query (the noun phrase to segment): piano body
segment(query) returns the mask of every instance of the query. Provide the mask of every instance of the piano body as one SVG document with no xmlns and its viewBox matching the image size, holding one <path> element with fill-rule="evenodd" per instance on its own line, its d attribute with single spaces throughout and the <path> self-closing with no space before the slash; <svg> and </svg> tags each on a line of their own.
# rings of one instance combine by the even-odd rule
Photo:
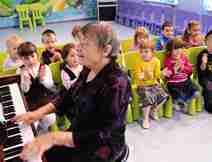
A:
<svg viewBox="0 0 212 162">
<path fill-rule="evenodd" d="M 1 112 L 4 120 L 5 118 L 5 127 L 7 135 L 6 139 L 1 146 L 1 157 L 0 161 L 3 162 L 22 162 L 22 161 L 19 157 L 24 145 L 25 144 L 29 142 L 34 138 L 35 132 L 33 126 L 28 126 L 24 124 L 10 122 L 10 119 L 17 115 L 25 113 L 27 111 L 27 107 L 24 99 L 21 93 L 19 88 L 20 78 L 17 74 L 13 76 L 4 77 L 0 77 L 0 114 Z M 0 140 L 4 140 L 5 139 L 0 139 Z"/>
</svg>

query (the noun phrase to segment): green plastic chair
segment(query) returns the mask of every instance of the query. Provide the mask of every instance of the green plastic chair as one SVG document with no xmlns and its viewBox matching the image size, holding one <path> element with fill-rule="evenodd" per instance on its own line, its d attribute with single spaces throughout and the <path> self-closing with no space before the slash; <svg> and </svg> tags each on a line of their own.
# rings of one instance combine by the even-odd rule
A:
<svg viewBox="0 0 212 162">
<path fill-rule="evenodd" d="M 19 27 L 22 32 L 23 30 L 23 26 L 26 24 L 28 24 L 31 31 L 33 31 L 33 27 L 30 15 L 29 9 L 29 5 L 17 5 L 16 8 L 17 14 L 18 12 L 19 22 Z"/>
<path fill-rule="evenodd" d="M 0 52 L 0 73 L 3 72 L 3 67 L 4 63 L 8 56 L 8 54 L 4 52 Z"/>
<path fill-rule="evenodd" d="M 125 53 L 129 51 L 129 49 L 133 47 L 133 38 L 127 38 L 129 39 L 121 40 L 121 47 L 122 53 Z"/>
<path fill-rule="evenodd" d="M 40 3 L 35 3 L 30 5 L 30 10 L 32 14 L 32 22 L 34 30 L 36 29 L 37 23 L 38 22 L 40 22 L 42 26 L 45 26 L 45 19 L 42 13 L 43 13 L 44 9 L 43 5 Z"/>
<path fill-rule="evenodd" d="M 51 70 L 53 79 L 54 82 L 57 87 L 60 88 L 62 87 L 62 82 L 60 72 L 60 66 L 61 62 L 54 62 L 56 63 L 51 63 L 49 66 Z"/>
</svg>

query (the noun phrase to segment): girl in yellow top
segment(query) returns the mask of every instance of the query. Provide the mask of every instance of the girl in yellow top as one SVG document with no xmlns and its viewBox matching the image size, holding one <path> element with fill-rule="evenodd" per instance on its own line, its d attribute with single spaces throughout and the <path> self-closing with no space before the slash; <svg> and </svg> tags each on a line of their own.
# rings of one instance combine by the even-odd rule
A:
<svg viewBox="0 0 212 162">
<path fill-rule="evenodd" d="M 144 119 L 142 124 L 143 128 L 147 129 L 150 126 L 149 121 L 149 116 L 151 115 L 154 119 L 158 120 L 157 113 L 159 105 L 165 102 L 168 97 L 167 93 L 164 91 L 159 83 L 160 75 L 161 71 L 160 70 L 160 62 L 158 58 L 157 58 L 153 55 L 154 49 L 154 45 L 152 41 L 153 40 L 146 40 L 145 42 L 140 45 L 140 50 L 139 48 L 141 58 L 135 66 L 134 69 L 135 75 L 135 79 L 138 85 L 138 94 L 140 97 L 140 105 L 143 110 L 144 114 Z"/>
</svg>

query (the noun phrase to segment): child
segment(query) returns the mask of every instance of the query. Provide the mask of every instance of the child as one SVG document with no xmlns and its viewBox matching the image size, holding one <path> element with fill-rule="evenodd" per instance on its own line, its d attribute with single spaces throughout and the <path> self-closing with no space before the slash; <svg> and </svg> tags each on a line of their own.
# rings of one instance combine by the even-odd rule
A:
<svg viewBox="0 0 212 162">
<path fill-rule="evenodd" d="M 205 109 L 210 113 L 212 113 L 212 30 L 211 30 L 206 34 L 205 38 L 206 46 L 207 44 L 207 49 L 203 50 L 198 56 L 197 63 L 198 77 L 200 85 L 203 87 L 203 93 L 205 105 Z"/>
<path fill-rule="evenodd" d="M 61 74 L 62 82 L 65 88 L 68 90 L 74 82 L 75 82 L 79 75 L 82 69 L 82 66 L 78 64 L 77 59 L 77 54 L 76 45 L 69 43 L 64 46 L 62 52 L 62 57 L 64 61 L 64 62 L 61 66 Z"/>
<path fill-rule="evenodd" d="M 183 36 L 183 40 L 185 44 L 185 45 L 187 48 L 191 47 L 200 46 L 204 45 L 204 37 L 201 33 L 200 31 L 201 29 L 200 30 L 201 27 L 199 22 L 197 21 L 192 21 L 190 22 L 189 22 L 187 26 Z"/>
<path fill-rule="evenodd" d="M 37 50 L 35 45 L 30 42 L 23 42 L 18 48 L 18 53 L 23 62 L 23 66 L 17 70 L 17 72 L 21 77 L 21 81 L 20 85 L 21 89 L 24 93 L 27 102 L 29 107 L 29 110 L 32 111 L 41 106 L 47 104 L 49 100 L 49 96 L 53 95 L 54 85 L 50 69 L 47 65 L 41 64 L 40 63 L 37 56 Z M 55 115 L 53 114 L 54 115 L 49 115 L 44 118 L 40 121 L 38 126 L 41 130 L 41 132 L 46 132 L 51 125 L 55 122 Z"/>
<path fill-rule="evenodd" d="M 23 39 L 16 35 L 13 35 L 9 37 L 6 41 L 7 53 L 8 51 L 9 56 L 5 61 L 3 67 L 5 70 L 8 69 L 20 67 L 22 64 L 22 63 L 17 53 L 17 49 L 19 45 L 23 42 Z"/>
<path fill-rule="evenodd" d="M 167 52 L 167 56 L 164 63 L 165 69 L 164 67 L 163 73 L 167 80 L 167 85 L 169 92 L 173 99 L 175 109 L 178 110 L 182 109 L 185 113 L 187 111 L 186 109 L 187 105 L 191 100 L 193 98 L 198 96 L 198 93 L 190 78 L 190 77 L 192 73 L 192 66 L 189 62 L 183 50 L 184 44 L 182 40 L 178 38 L 174 38 L 169 42 L 168 43 L 166 47 Z"/>
<path fill-rule="evenodd" d="M 156 43 L 156 50 L 163 50 L 168 42 L 173 38 L 173 25 L 168 21 L 167 21 L 163 23 L 162 28 L 162 34 L 159 38 Z"/>
<path fill-rule="evenodd" d="M 134 47 L 130 50 L 139 50 L 140 46 L 145 40 L 149 39 L 149 34 L 148 30 L 144 27 L 138 27 L 135 32 L 134 39 Z"/>
<path fill-rule="evenodd" d="M 42 54 L 42 58 L 41 58 L 43 63 L 48 65 L 53 62 L 61 61 L 61 50 L 56 48 L 56 41 L 57 43 L 56 37 L 56 33 L 52 30 L 49 29 L 45 30 L 42 34 L 42 44 L 43 42 L 44 46 L 46 49 Z"/>
<path fill-rule="evenodd" d="M 154 45 L 152 41 L 153 40 L 145 40 L 140 46 L 140 54 L 141 58 L 134 68 L 135 74 L 135 80 L 137 81 L 138 85 L 138 94 L 140 97 L 141 104 L 140 104 L 144 112 L 144 119 L 142 124 L 143 128 L 147 129 L 150 127 L 149 120 L 149 114 L 150 116 L 151 114 L 154 119 L 158 120 L 157 112 L 159 108 L 159 105 L 165 102 L 168 97 L 168 96 L 159 83 L 160 75 L 160 61 L 153 55 L 154 49 Z"/>
</svg>

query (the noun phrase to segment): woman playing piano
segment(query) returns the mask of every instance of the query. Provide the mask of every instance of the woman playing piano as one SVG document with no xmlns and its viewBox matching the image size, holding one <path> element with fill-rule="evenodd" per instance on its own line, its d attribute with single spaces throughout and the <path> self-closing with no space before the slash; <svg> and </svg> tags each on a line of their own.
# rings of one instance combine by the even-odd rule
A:
<svg viewBox="0 0 212 162">
<path fill-rule="evenodd" d="M 16 116 L 14 120 L 18 122 L 22 121 L 29 124 L 41 118 L 45 115 L 55 112 L 65 114 L 71 122 L 71 128 L 63 132 L 54 132 L 39 136 L 30 143 L 25 146 L 21 155 L 21 159 L 28 160 L 29 155 L 33 153 L 39 157 L 44 154 L 48 162 L 55 162 L 59 161 L 64 162 L 109 162 L 113 160 L 117 160 L 126 151 L 125 138 L 125 118 L 130 96 L 130 85 L 127 77 L 122 71 L 115 61 L 119 50 L 119 43 L 115 35 L 112 30 L 111 26 L 105 23 L 89 23 L 81 28 L 81 30 L 83 37 L 80 41 L 80 51 L 78 54 L 80 64 L 84 65 L 84 68 L 75 84 L 70 88 L 68 92 L 61 93 L 49 103 L 33 112 L 29 112 L 20 116 Z"/>
</svg>

